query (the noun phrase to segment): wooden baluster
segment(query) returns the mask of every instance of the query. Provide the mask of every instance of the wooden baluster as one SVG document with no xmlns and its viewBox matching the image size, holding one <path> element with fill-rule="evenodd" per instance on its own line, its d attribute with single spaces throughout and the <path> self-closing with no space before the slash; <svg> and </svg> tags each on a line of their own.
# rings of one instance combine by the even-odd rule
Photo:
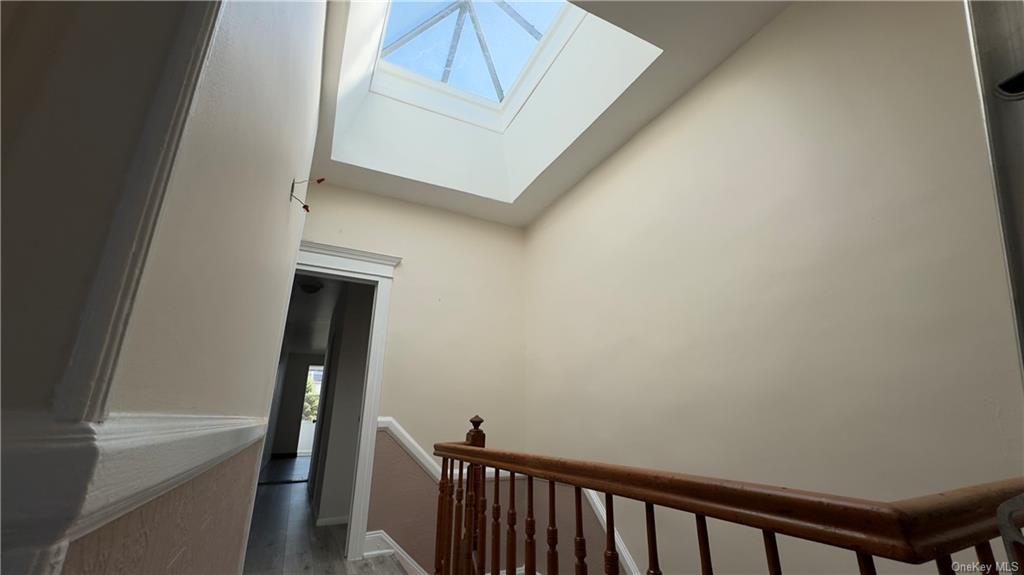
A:
<svg viewBox="0 0 1024 575">
<path fill-rule="evenodd" d="M 477 568 L 479 575 L 483 575 L 483 555 L 480 551 L 487 545 L 480 535 L 486 524 L 485 489 L 484 478 L 486 466 L 471 464 L 467 480 L 468 497 L 467 502 L 465 546 L 464 572 L 469 575 Z M 475 447 L 484 448 L 486 435 L 480 428 L 484 421 L 478 414 L 470 418 L 471 427 L 466 436 L 466 444 Z M 477 551 L 478 562 L 474 566 L 474 551 Z"/>
<path fill-rule="evenodd" d="M 992 548 L 988 541 L 984 541 L 974 547 L 979 563 L 988 569 L 984 573 L 991 574 L 997 574 L 996 563 Z"/>
<path fill-rule="evenodd" d="M 500 556 L 501 544 L 500 519 L 501 515 L 500 496 L 500 470 L 495 468 L 493 504 L 492 511 L 492 531 L 491 535 L 492 539 L 491 575 L 498 575 L 500 571 Z"/>
<path fill-rule="evenodd" d="M 460 556 L 462 538 L 463 508 L 463 473 L 464 463 L 460 460 L 459 465 L 458 481 L 456 489 L 453 528 L 453 534 L 452 543 L 449 554 L 449 575 L 459 575 L 458 563 Z"/>
<path fill-rule="evenodd" d="M 479 487 L 478 491 L 480 498 L 478 506 L 477 533 L 477 575 L 483 575 L 486 567 L 487 529 L 487 509 L 486 486 L 486 466 L 480 466 L 479 477 Z"/>
<path fill-rule="evenodd" d="M 615 540 L 613 497 L 610 493 L 605 493 L 606 511 L 606 548 L 604 556 L 605 562 L 605 575 L 618 575 L 619 571 L 619 557 L 616 549 Z"/>
<path fill-rule="evenodd" d="M 777 545 L 776 537 L 774 531 L 763 530 L 763 536 L 767 560 L 769 571 L 769 575 L 782 575 L 781 563 Z"/>
<path fill-rule="evenodd" d="M 534 506 L 533 487 L 533 476 L 527 476 L 527 514 L 525 522 L 525 545 L 524 550 L 525 556 L 524 561 L 525 575 L 536 575 L 536 555 Z"/>
<path fill-rule="evenodd" d="M 648 555 L 649 567 L 647 571 L 647 575 L 661 575 L 658 553 L 654 505 L 650 503 L 645 503 L 646 522 L 648 549 Z"/>
<path fill-rule="evenodd" d="M 442 543 L 442 573 L 446 575 L 451 573 L 451 552 L 454 526 L 453 522 L 454 506 L 454 490 L 455 460 L 449 460 L 449 468 L 446 483 L 446 494 L 444 539 Z"/>
<path fill-rule="evenodd" d="M 955 570 L 953 569 L 951 557 L 948 555 L 936 558 L 936 564 L 939 575 L 955 575 Z"/>
<path fill-rule="evenodd" d="M 555 482 L 548 480 L 548 516 L 549 520 L 547 530 L 547 571 L 546 575 L 558 575 L 558 553 L 557 549 L 558 541 L 558 531 L 556 523 L 556 515 L 555 494 L 556 486 Z"/>
<path fill-rule="evenodd" d="M 860 575 L 877 575 L 872 555 L 860 552 L 856 553 Z"/>
<path fill-rule="evenodd" d="M 586 542 L 583 530 L 582 510 L 581 499 L 581 487 L 574 487 L 575 534 L 574 545 L 575 567 L 575 575 L 587 575 L 586 554 Z"/>
<path fill-rule="evenodd" d="M 706 516 L 697 513 L 696 518 L 696 525 L 698 538 L 701 569 L 701 575 L 713 575 L 713 571 Z"/>
<path fill-rule="evenodd" d="M 476 508 L 477 493 L 476 492 L 476 464 L 469 464 L 466 482 L 466 508 L 464 520 L 464 531 L 460 561 L 460 573 L 464 575 L 470 575 L 473 571 L 473 548 L 477 515 Z"/>
<path fill-rule="evenodd" d="M 440 575 L 442 567 L 442 555 L 441 551 L 444 538 L 444 513 L 445 503 L 446 477 L 448 462 L 448 458 L 442 458 L 441 475 L 438 485 L 438 496 L 435 539 L 435 551 L 434 574 Z"/>
<path fill-rule="evenodd" d="M 506 574 L 512 574 L 516 572 L 516 521 L 515 498 L 516 487 L 515 480 L 515 472 L 509 472 L 509 499 L 507 516 L 506 561 Z"/>
</svg>

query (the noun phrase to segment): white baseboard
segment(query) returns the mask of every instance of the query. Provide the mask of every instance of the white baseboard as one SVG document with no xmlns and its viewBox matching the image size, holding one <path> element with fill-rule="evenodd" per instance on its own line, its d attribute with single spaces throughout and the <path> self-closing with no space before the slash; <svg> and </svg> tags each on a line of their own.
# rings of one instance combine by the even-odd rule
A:
<svg viewBox="0 0 1024 575">
<path fill-rule="evenodd" d="M 325 517 L 316 519 L 315 524 L 318 527 L 334 525 L 348 524 L 350 519 L 348 515 L 342 515 L 344 516 Z"/>
<path fill-rule="evenodd" d="M 165 414 L 117 413 L 101 424 L 56 422 L 45 412 L 4 412 L 3 417 L 3 495 L 5 555 L 29 557 L 54 556 L 52 550 L 95 529 L 191 479 L 258 441 L 265 434 L 266 420 L 262 418 Z M 11 565 L 5 556 L 4 567 Z"/>
<path fill-rule="evenodd" d="M 393 417 L 382 416 L 378 418 L 378 430 L 383 430 L 390 434 L 417 463 L 436 481 L 440 481 L 441 469 L 436 459 L 418 444 L 406 430 Z M 615 528 L 615 540 L 618 553 L 629 575 L 642 575 L 632 555 L 624 542 L 618 529 Z M 606 511 L 601 497 L 597 492 L 590 490 L 583 490 L 594 512 L 602 526 L 606 531 Z M 487 478 L 493 478 L 495 473 L 492 469 L 488 469 Z M 500 477 L 504 479 L 508 479 L 508 474 L 503 471 Z"/>
<path fill-rule="evenodd" d="M 383 530 L 366 532 L 366 538 L 363 553 L 364 558 L 380 555 L 394 553 L 397 557 L 403 568 L 411 575 L 429 575 L 427 571 L 421 566 L 396 542 Z"/>
<path fill-rule="evenodd" d="M 388 416 L 379 416 L 378 421 L 378 429 L 386 432 L 391 435 L 434 481 L 439 481 L 441 476 L 441 467 L 436 458 L 420 446 L 395 418 Z M 494 469 L 486 469 L 486 476 L 489 480 L 494 478 Z M 501 479 L 508 480 L 509 474 L 503 471 L 500 475 Z"/>
</svg>

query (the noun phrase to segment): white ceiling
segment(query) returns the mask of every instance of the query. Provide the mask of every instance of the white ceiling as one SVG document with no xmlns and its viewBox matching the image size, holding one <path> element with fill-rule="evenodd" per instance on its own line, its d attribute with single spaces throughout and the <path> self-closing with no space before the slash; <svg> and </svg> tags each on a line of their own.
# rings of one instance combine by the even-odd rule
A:
<svg viewBox="0 0 1024 575">
<path fill-rule="evenodd" d="M 663 49 L 663 54 L 578 138 L 511 204 L 333 161 L 330 154 L 343 45 L 348 13 L 348 2 L 331 2 L 328 8 L 319 126 L 311 176 L 328 178 L 328 184 L 385 195 L 464 213 L 481 218 L 519 226 L 529 224 L 559 196 L 569 189 L 725 59 L 784 8 L 785 2 L 685 2 L 625 0 L 621 1 L 583 1 L 575 3 L 589 12 Z"/>
<path fill-rule="evenodd" d="M 326 353 L 334 309 L 342 290 L 342 281 L 297 274 L 294 279 L 287 316 L 284 341 L 288 352 L 295 353 Z M 311 294 L 301 290 L 301 284 L 317 284 L 324 286 L 318 291 Z"/>
</svg>

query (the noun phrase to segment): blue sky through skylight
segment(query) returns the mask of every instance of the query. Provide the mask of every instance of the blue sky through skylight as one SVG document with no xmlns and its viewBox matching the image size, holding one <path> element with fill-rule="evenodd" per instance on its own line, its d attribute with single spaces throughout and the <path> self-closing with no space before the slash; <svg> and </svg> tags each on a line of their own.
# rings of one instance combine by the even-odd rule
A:
<svg viewBox="0 0 1024 575">
<path fill-rule="evenodd" d="M 540 41 L 565 5 L 565 0 L 462 0 L 435 2 L 420 0 L 392 0 L 383 45 L 382 56 L 385 61 L 430 79 L 445 83 L 455 88 L 499 103 L 513 86 L 537 49 Z"/>
</svg>

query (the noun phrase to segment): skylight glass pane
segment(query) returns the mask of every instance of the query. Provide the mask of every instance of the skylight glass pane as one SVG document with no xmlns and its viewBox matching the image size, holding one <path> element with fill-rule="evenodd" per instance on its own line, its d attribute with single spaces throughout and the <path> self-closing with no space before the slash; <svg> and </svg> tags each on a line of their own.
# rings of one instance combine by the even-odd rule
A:
<svg viewBox="0 0 1024 575">
<path fill-rule="evenodd" d="M 392 3 L 384 38 L 384 45 L 388 46 L 440 11 L 452 3 L 451 0 L 436 2 L 417 0 L 413 1 L 405 0 L 399 0 Z"/>
<path fill-rule="evenodd" d="M 522 1 L 512 0 L 507 2 L 542 34 L 546 34 L 548 30 L 564 7 L 564 2 L 546 1 Z"/>
<path fill-rule="evenodd" d="M 384 60 L 432 80 L 441 81 L 453 87 L 493 101 L 500 101 L 513 87 L 535 54 L 541 41 L 565 6 L 565 0 L 455 0 L 448 2 L 429 2 L 422 0 L 392 0 L 381 54 Z"/>
<path fill-rule="evenodd" d="M 451 75 L 448 83 L 453 87 L 493 101 L 500 101 L 494 88 L 482 49 L 477 38 L 476 31 L 471 20 L 467 16 L 454 60 Z"/>
<path fill-rule="evenodd" d="M 507 91 L 511 88 L 529 61 L 538 43 L 526 29 L 510 17 L 508 13 L 493 2 L 476 2 L 476 8 L 480 24 L 488 41 L 488 46 L 501 84 Z"/>
<path fill-rule="evenodd" d="M 385 60 L 433 80 L 441 80 L 457 19 L 457 12 L 448 15 L 435 25 L 418 34 L 386 57 Z"/>
</svg>

